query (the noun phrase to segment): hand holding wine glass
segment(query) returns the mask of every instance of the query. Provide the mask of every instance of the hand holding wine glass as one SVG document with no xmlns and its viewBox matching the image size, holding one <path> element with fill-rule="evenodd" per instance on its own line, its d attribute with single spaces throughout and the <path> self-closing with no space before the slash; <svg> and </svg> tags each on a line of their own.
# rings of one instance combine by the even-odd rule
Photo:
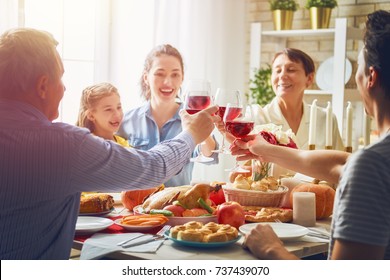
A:
<svg viewBox="0 0 390 280">
<path fill-rule="evenodd" d="M 190 114 L 194 114 L 202 110 L 207 108 L 211 105 L 212 101 L 211 94 L 211 87 L 209 82 L 205 80 L 190 80 L 187 85 L 185 89 L 185 102 L 184 107 L 186 111 Z M 195 158 L 190 159 L 193 162 L 209 162 L 214 160 L 213 158 L 207 157 L 202 154 L 200 149 L 199 155 Z"/>
<path fill-rule="evenodd" d="M 221 88 L 218 88 L 216 94 L 214 104 L 218 105 L 219 109 L 217 114 L 221 117 L 222 123 L 223 123 L 224 116 L 226 109 L 227 104 L 230 103 L 233 107 L 235 104 L 237 108 L 241 108 L 242 103 L 241 98 L 241 92 L 238 90 L 233 90 Z M 223 131 L 219 128 L 223 138 L 222 137 L 222 142 L 221 146 L 219 150 L 214 150 L 213 152 L 228 154 L 230 154 L 230 152 L 225 146 L 226 136 L 225 132 L 225 128 L 223 126 Z M 241 109 L 240 110 L 239 112 L 241 112 Z"/>
<path fill-rule="evenodd" d="M 235 105 L 229 103 L 226 108 L 225 114 L 224 116 L 224 120 L 226 131 L 233 135 L 236 139 L 240 139 L 248 135 L 252 131 L 254 127 L 254 123 L 252 109 L 250 105 L 246 106 L 245 110 L 243 110 L 242 106 L 238 107 Z M 241 168 L 236 159 L 236 166 L 232 169 L 225 170 L 227 171 L 240 172 L 246 173 L 244 172 L 249 172 L 248 170 Z"/>
</svg>

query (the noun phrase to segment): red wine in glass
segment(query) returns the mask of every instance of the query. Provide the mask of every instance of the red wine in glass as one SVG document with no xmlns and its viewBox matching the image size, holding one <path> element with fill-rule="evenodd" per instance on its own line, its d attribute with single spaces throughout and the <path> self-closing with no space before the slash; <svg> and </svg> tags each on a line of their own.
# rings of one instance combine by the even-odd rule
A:
<svg viewBox="0 0 390 280">
<path fill-rule="evenodd" d="M 224 118 L 225 130 L 235 137 L 237 139 L 243 138 L 243 137 L 248 135 L 252 131 L 254 127 L 253 113 L 252 112 L 251 106 L 246 106 L 245 112 L 242 107 L 237 107 L 229 103 L 227 106 Z M 225 169 L 226 171 L 235 172 L 249 172 L 249 171 L 240 167 L 236 158 L 236 166 L 232 169 Z"/>
<path fill-rule="evenodd" d="M 224 118 L 225 112 L 227 107 L 219 107 L 219 110 L 221 110 L 221 108 L 223 108 L 223 111 L 222 116 L 218 110 L 218 113 L 219 115 L 223 120 L 228 121 L 233 120 L 240 116 L 240 115 L 242 112 L 242 108 L 240 107 L 230 107 L 229 112 L 225 119 Z"/>
<path fill-rule="evenodd" d="M 212 104 L 210 84 L 207 80 L 189 80 L 185 88 L 185 98 L 184 107 L 187 112 L 192 115 L 209 107 Z M 201 145 L 205 144 L 203 141 L 200 145 L 198 156 L 189 160 L 192 162 L 209 162 L 215 160 L 211 157 L 207 157 L 202 154 L 201 149 L 202 151 Z"/>
<path fill-rule="evenodd" d="M 198 96 L 194 95 L 196 96 L 189 96 L 188 98 L 186 111 L 190 114 L 194 114 L 210 106 L 211 100 L 210 96 Z"/>
<path fill-rule="evenodd" d="M 241 138 L 247 135 L 253 130 L 254 126 L 254 122 L 240 121 L 227 121 L 225 124 L 226 130 L 230 133 L 237 138 Z"/>
</svg>

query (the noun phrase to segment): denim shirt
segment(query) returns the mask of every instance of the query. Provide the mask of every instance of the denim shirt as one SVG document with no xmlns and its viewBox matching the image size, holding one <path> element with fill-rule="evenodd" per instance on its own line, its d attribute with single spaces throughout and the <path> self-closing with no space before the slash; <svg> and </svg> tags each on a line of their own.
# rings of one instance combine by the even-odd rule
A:
<svg viewBox="0 0 390 280">
<path fill-rule="evenodd" d="M 165 140 L 172 139 L 182 131 L 181 119 L 178 112 L 182 109 L 182 106 L 178 109 L 174 116 L 163 125 L 160 132 L 152 114 L 150 100 L 142 106 L 129 111 L 124 116 L 122 124 L 117 134 L 122 137 L 126 138 L 131 146 L 137 149 L 145 150 L 149 150 L 157 144 Z M 192 178 L 192 174 L 194 163 L 188 162 L 179 173 L 163 184 L 168 187 L 171 186 L 177 186 L 190 184 Z M 214 160 L 205 164 L 218 164 L 218 153 L 213 153 L 212 156 Z M 192 156 L 195 157 L 199 154 L 199 144 L 194 151 Z M 216 141 L 216 149 L 218 149 L 218 144 Z"/>
</svg>

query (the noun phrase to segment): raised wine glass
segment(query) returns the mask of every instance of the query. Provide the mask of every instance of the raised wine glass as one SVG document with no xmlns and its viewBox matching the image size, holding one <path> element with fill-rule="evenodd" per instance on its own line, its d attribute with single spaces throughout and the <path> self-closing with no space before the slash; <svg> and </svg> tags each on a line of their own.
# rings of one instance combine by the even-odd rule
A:
<svg viewBox="0 0 390 280">
<path fill-rule="evenodd" d="M 211 88 L 210 83 L 206 80 L 189 80 L 185 88 L 185 92 L 184 93 L 185 97 L 185 101 L 184 108 L 189 114 L 194 114 L 202 110 L 207 108 L 211 105 L 212 101 L 211 92 Z M 189 160 L 192 162 L 209 162 L 214 160 L 213 158 L 204 156 L 201 151 L 201 147 L 200 147 L 198 156 Z M 200 145 L 204 145 L 203 141 Z"/>
<path fill-rule="evenodd" d="M 228 89 L 222 88 L 218 88 L 216 94 L 214 101 L 214 105 L 218 105 L 219 109 L 217 113 L 221 118 L 222 121 L 224 121 L 224 116 L 226 109 L 227 104 L 230 103 L 232 107 L 233 106 L 236 105 L 237 109 L 237 114 L 241 113 L 242 105 L 241 97 L 242 95 L 240 91 L 238 90 Z M 226 136 L 225 131 L 221 132 L 222 136 L 222 142 L 219 150 L 213 150 L 213 152 L 228 154 L 230 154 L 230 152 L 225 146 Z"/>
<path fill-rule="evenodd" d="M 225 129 L 237 139 L 241 139 L 247 135 L 253 130 L 254 126 L 254 119 L 251 106 L 250 105 L 246 106 L 245 110 L 243 110 L 243 106 L 237 107 L 237 105 L 229 103 L 226 108 L 224 116 Z M 250 171 L 241 167 L 236 160 L 236 164 L 234 168 L 224 170 L 227 171 L 245 173 Z"/>
</svg>

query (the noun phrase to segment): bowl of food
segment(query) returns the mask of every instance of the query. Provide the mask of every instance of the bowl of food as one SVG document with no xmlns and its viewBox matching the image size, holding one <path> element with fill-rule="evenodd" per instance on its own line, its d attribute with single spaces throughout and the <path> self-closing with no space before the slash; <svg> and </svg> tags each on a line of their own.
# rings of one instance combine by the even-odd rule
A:
<svg viewBox="0 0 390 280">
<path fill-rule="evenodd" d="M 204 223 L 213 222 L 217 222 L 217 217 L 215 214 L 215 209 L 212 205 L 212 203 L 209 198 L 210 189 L 210 185 L 204 184 L 198 184 L 194 186 L 186 186 L 170 187 L 155 193 L 145 200 L 144 203 L 133 208 L 134 215 L 157 214 L 164 214 L 168 219 L 167 224 L 174 226 L 175 225 L 180 225 L 190 221 L 196 221 Z"/>
<path fill-rule="evenodd" d="M 172 226 L 181 225 L 191 221 L 194 221 L 204 223 L 213 222 L 217 222 L 217 215 L 207 214 L 203 212 L 198 216 L 184 216 L 186 217 L 180 216 L 166 216 L 169 220 L 165 223 Z M 141 204 L 137 206 L 135 208 L 134 206 L 133 211 L 135 215 L 151 215 L 146 213 L 145 212 L 145 211 Z M 152 213 L 164 213 L 164 211 L 152 211 Z"/>
</svg>

